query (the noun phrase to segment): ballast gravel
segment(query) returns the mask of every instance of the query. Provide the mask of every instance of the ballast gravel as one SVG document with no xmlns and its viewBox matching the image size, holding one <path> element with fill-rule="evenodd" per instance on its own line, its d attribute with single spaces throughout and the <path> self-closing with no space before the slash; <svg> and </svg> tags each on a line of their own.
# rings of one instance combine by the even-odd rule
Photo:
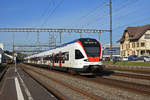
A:
<svg viewBox="0 0 150 100">
<path fill-rule="evenodd" d="M 63 94 L 65 94 L 66 97 L 70 100 L 91 100 L 89 98 L 72 90 L 61 85 L 57 83 L 50 80 L 48 80 L 44 77 L 39 75 L 40 74 L 34 73 L 36 72 L 28 71 L 34 75 L 33 78 L 34 76 L 37 77 L 45 83 L 49 85 Z"/>
<path fill-rule="evenodd" d="M 32 67 L 33 70 L 36 70 L 48 76 L 64 82 L 65 83 L 72 85 L 83 90 L 88 92 L 89 93 L 99 96 L 106 99 L 107 100 L 148 100 L 150 97 L 149 95 L 145 95 L 136 93 L 134 92 L 128 91 L 124 89 L 119 88 L 110 86 L 103 84 L 98 83 L 85 80 L 70 76 L 62 74 L 57 73 L 50 71 L 38 68 Z M 51 85 L 54 84 L 53 87 L 58 87 L 56 84 L 55 83 L 51 83 Z M 60 87 L 58 88 L 61 88 L 62 91 L 66 92 L 66 90 L 63 90 L 63 87 Z M 69 97 L 74 97 L 74 94 L 70 94 Z M 41 79 L 47 81 L 43 78 L 41 78 Z M 50 81 L 46 82 L 50 84 Z M 82 100 L 81 98 L 77 100 Z M 64 93 L 67 94 L 69 93 Z"/>
<path fill-rule="evenodd" d="M 137 79 L 128 77 L 120 76 L 104 76 L 105 78 L 110 79 L 122 80 L 123 81 L 135 83 L 146 85 L 149 85 L 150 87 L 150 80 L 141 79 Z M 149 90 L 150 92 L 150 89 Z"/>
</svg>

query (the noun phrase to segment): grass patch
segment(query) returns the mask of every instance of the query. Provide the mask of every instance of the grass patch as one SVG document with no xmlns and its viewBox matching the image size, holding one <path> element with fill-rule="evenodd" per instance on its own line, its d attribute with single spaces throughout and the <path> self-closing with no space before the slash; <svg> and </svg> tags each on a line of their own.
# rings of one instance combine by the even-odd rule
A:
<svg viewBox="0 0 150 100">
<path fill-rule="evenodd" d="M 123 62 L 115 62 L 107 61 L 103 61 L 103 64 L 108 65 L 112 65 L 125 66 L 150 66 L 150 62 L 129 62 L 131 61 Z"/>
</svg>

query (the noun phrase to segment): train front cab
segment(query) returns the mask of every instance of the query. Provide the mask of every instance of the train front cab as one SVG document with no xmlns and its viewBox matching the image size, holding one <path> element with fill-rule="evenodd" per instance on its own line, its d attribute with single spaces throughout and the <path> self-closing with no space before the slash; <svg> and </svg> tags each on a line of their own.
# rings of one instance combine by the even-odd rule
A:
<svg viewBox="0 0 150 100">
<path fill-rule="evenodd" d="M 101 60 L 101 46 L 99 42 L 97 40 L 93 39 L 83 39 L 79 41 L 77 41 L 80 46 L 80 48 L 76 48 L 75 51 L 75 65 L 79 66 L 78 67 L 80 66 L 80 68 L 78 68 L 76 69 L 80 72 L 87 73 L 91 72 L 95 73 L 103 71 L 104 67 L 104 66 Z"/>
</svg>

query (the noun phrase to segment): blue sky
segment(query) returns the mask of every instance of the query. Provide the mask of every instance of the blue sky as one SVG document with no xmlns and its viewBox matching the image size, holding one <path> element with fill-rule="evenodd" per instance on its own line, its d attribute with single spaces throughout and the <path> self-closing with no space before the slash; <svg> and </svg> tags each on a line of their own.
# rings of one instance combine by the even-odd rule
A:
<svg viewBox="0 0 150 100">
<path fill-rule="evenodd" d="M 109 0 L 0 0 L 0 13 L 1 11 L 0 20 L 0 28 L 19 27 L 33 27 L 54 28 L 78 28 L 101 29 L 109 29 L 109 5 L 108 7 Z M 149 8 L 150 0 L 112 0 L 113 16 L 113 43 L 115 44 L 117 40 L 119 40 L 121 37 L 125 28 L 129 26 L 138 26 L 143 25 L 150 24 L 150 12 Z M 36 42 L 36 33 L 14 33 L 15 35 L 15 43 L 18 44 L 35 44 Z M 4 43 L 6 47 L 6 49 L 11 49 L 12 39 L 12 33 L 0 33 L 0 42 Z M 63 40 L 62 38 L 63 43 L 79 38 L 80 35 L 76 33 L 69 34 L 67 33 L 63 33 Z M 104 44 L 108 44 L 109 42 L 109 33 L 102 33 L 101 36 L 101 43 Z M 40 42 L 43 43 L 48 43 L 48 34 L 50 33 L 40 33 Z M 85 34 L 84 32 L 83 37 L 89 37 L 98 39 L 97 34 Z M 59 41 L 59 39 L 58 35 L 56 35 L 58 39 L 56 40 Z"/>
</svg>

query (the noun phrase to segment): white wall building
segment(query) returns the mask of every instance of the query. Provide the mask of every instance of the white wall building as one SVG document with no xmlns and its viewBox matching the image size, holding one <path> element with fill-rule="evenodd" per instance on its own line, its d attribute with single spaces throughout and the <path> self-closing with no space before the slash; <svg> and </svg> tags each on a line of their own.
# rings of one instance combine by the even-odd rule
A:
<svg viewBox="0 0 150 100">
<path fill-rule="evenodd" d="M 123 56 L 127 57 L 131 55 L 144 56 L 150 56 L 150 25 L 145 25 L 145 26 L 129 27 L 126 28 L 121 39 L 119 40 L 120 44 L 121 52 L 121 56 Z"/>
</svg>

